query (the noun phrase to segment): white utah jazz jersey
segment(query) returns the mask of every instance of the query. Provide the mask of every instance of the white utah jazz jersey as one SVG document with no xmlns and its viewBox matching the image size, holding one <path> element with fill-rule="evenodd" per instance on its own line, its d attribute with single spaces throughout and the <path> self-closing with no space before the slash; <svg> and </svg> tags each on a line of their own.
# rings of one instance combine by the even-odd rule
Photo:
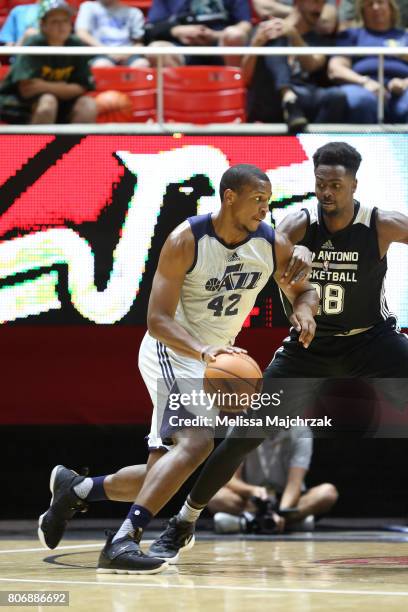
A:
<svg viewBox="0 0 408 612">
<path fill-rule="evenodd" d="M 275 270 L 274 243 L 274 230 L 264 222 L 242 242 L 230 248 L 215 234 L 210 214 L 188 218 L 195 240 L 195 257 L 191 268 L 187 273 L 181 291 L 180 300 L 177 307 L 175 318 L 188 332 L 205 344 L 226 346 L 233 343 L 245 320 L 252 310 L 257 296 Z"/>
</svg>

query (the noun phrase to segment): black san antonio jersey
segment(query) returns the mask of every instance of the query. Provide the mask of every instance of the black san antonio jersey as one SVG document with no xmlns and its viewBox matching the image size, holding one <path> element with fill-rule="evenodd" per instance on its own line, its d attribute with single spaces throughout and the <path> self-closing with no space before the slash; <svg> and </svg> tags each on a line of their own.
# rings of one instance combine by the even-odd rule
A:
<svg viewBox="0 0 408 612">
<path fill-rule="evenodd" d="M 376 226 L 377 209 L 365 207 L 356 202 L 354 218 L 347 227 L 333 234 L 328 233 L 323 220 L 321 206 L 316 203 L 308 209 L 304 209 L 308 218 L 306 234 L 300 243 L 310 249 L 313 254 L 312 275 L 310 279 L 320 298 L 320 306 L 316 319 L 317 325 L 316 336 L 322 336 L 353 333 L 354 330 L 370 327 L 392 316 L 388 309 L 385 297 L 384 282 L 387 269 L 387 258 L 380 259 Z"/>
</svg>

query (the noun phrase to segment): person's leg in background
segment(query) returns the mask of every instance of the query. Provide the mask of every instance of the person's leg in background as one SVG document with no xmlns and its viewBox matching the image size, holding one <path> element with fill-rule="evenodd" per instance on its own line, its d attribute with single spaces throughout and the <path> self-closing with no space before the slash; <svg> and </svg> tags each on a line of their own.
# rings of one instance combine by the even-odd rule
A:
<svg viewBox="0 0 408 612">
<path fill-rule="evenodd" d="M 392 95 L 389 101 L 389 121 L 393 123 L 408 124 L 408 89 L 407 89 L 399 95 Z"/>
<path fill-rule="evenodd" d="M 31 119 L 31 124 L 52 124 L 56 123 L 57 116 L 59 103 L 57 98 L 52 94 L 46 93 L 39 96 L 33 107 Z"/>
<path fill-rule="evenodd" d="M 243 32 L 239 27 L 233 25 L 224 29 L 221 34 L 219 40 L 219 45 L 227 47 L 235 47 L 246 46 L 248 43 L 248 35 Z M 225 66 L 239 67 L 241 63 L 241 56 L 236 56 L 227 55 L 223 57 Z"/>
<path fill-rule="evenodd" d="M 222 487 L 213 497 L 208 504 L 208 509 L 212 514 L 216 514 L 218 512 L 226 512 L 234 515 L 238 515 L 246 509 L 249 501 L 227 487 Z"/>
<path fill-rule="evenodd" d="M 315 123 L 345 123 L 347 115 L 347 99 L 343 91 L 338 87 L 319 87 L 309 84 L 303 85 L 294 85 L 293 89 L 298 96 L 299 102 L 307 117 L 311 121 Z"/>
<path fill-rule="evenodd" d="M 354 84 L 346 84 L 339 87 L 343 91 L 347 98 L 348 112 L 347 122 L 352 123 L 373 124 L 377 123 L 377 108 L 378 100 L 377 96 L 360 85 Z"/>
<path fill-rule="evenodd" d="M 277 116 L 279 120 L 283 119 L 288 125 L 289 132 L 294 133 L 302 130 L 307 123 L 296 93 L 291 85 L 291 70 L 286 56 L 267 56 L 257 59 L 261 65 L 260 69 L 256 71 L 254 78 L 258 80 L 257 87 L 257 94 L 260 98 L 264 94 L 269 101 L 270 106 L 269 113 Z M 287 38 L 280 38 L 269 42 L 264 46 L 277 47 L 287 46 Z M 274 96 L 270 95 L 273 88 Z"/>
<path fill-rule="evenodd" d="M 70 123 L 92 123 L 96 122 L 97 114 L 97 107 L 94 99 L 88 96 L 79 96 L 74 103 L 70 115 Z"/>
<path fill-rule="evenodd" d="M 330 483 L 324 483 L 311 488 L 301 496 L 297 505 L 297 511 L 295 514 L 291 515 L 286 518 L 286 526 L 289 528 L 309 516 L 319 516 L 327 513 L 334 505 L 338 498 L 338 492 L 335 486 Z"/>
</svg>

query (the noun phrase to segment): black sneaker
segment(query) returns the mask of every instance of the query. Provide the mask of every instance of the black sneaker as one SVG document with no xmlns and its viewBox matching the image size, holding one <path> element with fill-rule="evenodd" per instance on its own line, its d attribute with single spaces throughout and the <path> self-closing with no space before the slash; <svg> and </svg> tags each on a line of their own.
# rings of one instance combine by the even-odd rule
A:
<svg viewBox="0 0 408 612">
<path fill-rule="evenodd" d="M 284 120 L 288 126 L 288 130 L 290 134 L 295 134 L 303 131 L 306 126 L 308 122 L 298 101 L 296 100 L 292 102 L 285 102 L 283 105 L 283 114 Z"/>
<path fill-rule="evenodd" d="M 50 489 L 52 496 L 49 509 L 39 517 L 38 525 L 38 536 L 43 546 L 53 549 L 58 545 L 63 536 L 68 521 L 73 517 L 76 512 L 86 512 L 88 508 L 88 504 L 77 496 L 73 490 L 73 487 L 82 482 L 86 476 L 79 475 L 72 470 L 68 469 L 61 465 L 56 465 L 51 473 L 50 482 Z"/>
<path fill-rule="evenodd" d="M 153 574 L 161 572 L 168 567 L 168 563 L 163 560 L 149 556 L 142 552 L 139 544 L 142 533 L 140 529 L 140 533 L 132 532 L 112 543 L 115 533 L 110 533 L 103 549 L 100 554 L 98 562 L 97 571 L 99 573 L 132 574 Z"/>
<path fill-rule="evenodd" d="M 180 521 L 175 516 L 170 519 L 164 532 L 150 546 L 148 554 L 163 559 L 168 560 L 170 564 L 175 564 L 178 560 L 180 552 L 189 550 L 194 546 L 195 540 L 194 532 L 195 530 L 195 523 Z"/>
</svg>

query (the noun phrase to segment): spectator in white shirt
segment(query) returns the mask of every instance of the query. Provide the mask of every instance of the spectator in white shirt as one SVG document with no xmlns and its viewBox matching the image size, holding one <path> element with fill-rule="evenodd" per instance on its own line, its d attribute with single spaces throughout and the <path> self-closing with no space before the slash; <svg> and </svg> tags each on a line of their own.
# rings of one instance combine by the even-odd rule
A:
<svg viewBox="0 0 408 612">
<path fill-rule="evenodd" d="M 123 65 L 135 67 L 144 67 L 149 66 L 149 60 L 137 53 L 137 47 L 141 46 L 144 34 L 144 15 L 137 7 L 130 7 L 117 0 L 93 0 L 83 2 L 80 6 L 75 25 L 76 34 L 89 46 L 106 46 L 112 48 L 112 53 L 95 57 L 91 62 L 93 66 L 104 67 L 118 65 Z M 116 49 L 124 46 L 135 46 L 135 54 L 125 56 L 115 53 Z"/>
</svg>

